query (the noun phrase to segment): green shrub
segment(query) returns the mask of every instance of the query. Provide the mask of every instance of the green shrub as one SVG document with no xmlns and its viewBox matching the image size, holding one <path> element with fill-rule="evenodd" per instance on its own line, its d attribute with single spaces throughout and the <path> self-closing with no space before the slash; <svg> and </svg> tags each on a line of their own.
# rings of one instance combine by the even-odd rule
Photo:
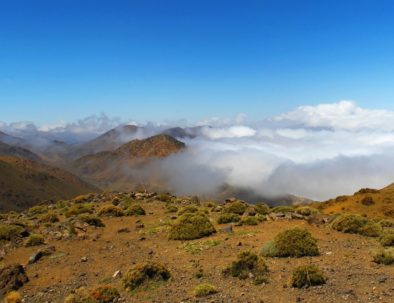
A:
<svg viewBox="0 0 394 303">
<path fill-rule="evenodd" d="M 319 255 L 319 251 L 316 239 L 312 237 L 309 231 L 297 227 L 292 229 L 286 230 L 276 235 L 273 241 L 266 244 L 262 249 L 262 254 L 269 257 L 293 257 L 314 256 Z"/>
<path fill-rule="evenodd" d="M 175 240 L 189 240 L 196 239 L 211 235 L 216 232 L 214 227 L 207 216 L 199 212 L 195 213 L 186 213 L 179 217 L 175 223 L 171 226 L 170 231 L 169 238 Z"/>
<path fill-rule="evenodd" d="M 233 223 L 239 222 L 241 219 L 240 215 L 232 213 L 224 213 L 220 215 L 217 222 L 220 224 Z"/>
<path fill-rule="evenodd" d="M 70 295 L 65 298 L 64 303 L 97 303 L 90 295 L 90 294 L 83 286 L 75 291 L 75 293 Z"/>
<path fill-rule="evenodd" d="M 196 297 L 202 297 L 209 296 L 209 295 L 217 293 L 217 291 L 216 287 L 211 284 L 205 283 L 201 284 L 200 284 L 195 287 L 193 292 Z"/>
<path fill-rule="evenodd" d="M 3 303 L 22 303 L 23 301 L 23 299 L 20 293 L 16 291 L 11 291 L 5 295 Z"/>
<path fill-rule="evenodd" d="M 47 210 L 47 206 L 37 205 L 38 206 L 34 206 L 29 209 L 28 212 L 29 215 L 37 215 L 46 213 L 48 209 Z"/>
<path fill-rule="evenodd" d="M 122 209 L 120 207 L 112 205 L 113 204 L 109 204 L 101 207 L 98 211 L 98 215 L 101 216 L 107 216 L 120 217 L 124 215 L 124 213 Z"/>
<path fill-rule="evenodd" d="M 24 230 L 24 228 L 18 225 L 8 224 L 0 224 L 0 240 L 4 240 L 9 241 L 14 239 L 20 237 Z"/>
<path fill-rule="evenodd" d="M 26 239 L 25 246 L 28 247 L 42 245 L 45 243 L 45 240 L 43 236 L 39 234 L 32 234 Z"/>
<path fill-rule="evenodd" d="M 371 237 L 378 237 L 382 232 L 382 228 L 378 223 L 374 223 L 374 222 L 369 221 L 361 228 L 360 229 L 358 233 L 361 235 Z"/>
<path fill-rule="evenodd" d="M 40 217 L 40 222 L 45 223 L 54 223 L 59 222 L 59 217 L 54 213 L 50 212 L 46 214 L 45 214 Z"/>
<path fill-rule="evenodd" d="M 247 217 L 243 217 L 239 223 L 238 224 L 238 225 L 243 226 L 255 226 L 262 222 L 262 219 L 260 217 L 254 216 L 249 216 Z"/>
<path fill-rule="evenodd" d="M 97 227 L 105 227 L 105 225 L 99 217 L 95 215 L 91 214 L 90 214 L 85 213 L 78 216 L 78 220 L 80 220 L 80 221 L 88 224 L 89 225 Z"/>
<path fill-rule="evenodd" d="M 260 214 L 261 215 L 265 215 L 269 213 L 270 212 L 270 208 L 267 204 L 263 203 L 259 203 L 254 206 L 256 213 Z"/>
<path fill-rule="evenodd" d="M 157 200 L 164 202 L 170 202 L 172 200 L 172 196 L 166 193 L 162 193 L 157 195 Z"/>
<path fill-rule="evenodd" d="M 305 266 L 300 266 L 294 269 L 292 276 L 292 286 L 298 288 L 308 287 L 313 286 L 322 285 L 326 283 L 326 279 L 324 275 L 320 269 L 316 266 L 312 265 L 307 265 Z"/>
<path fill-rule="evenodd" d="M 169 213 L 174 213 L 178 212 L 178 207 L 174 206 L 176 205 L 167 204 L 166 207 L 166 212 Z"/>
<path fill-rule="evenodd" d="M 387 249 L 382 249 L 373 254 L 373 261 L 376 263 L 380 264 L 389 265 L 394 264 L 394 248 L 385 248 Z"/>
<path fill-rule="evenodd" d="M 171 275 L 168 269 L 163 265 L 157 263 L 148 262 L 139 264 L 136 265 L 125 273 L 122 281 L 124 286 L 128 290 L 133 290 L 140 286 L 140 285 L 148 283 L 154 281 L 166 281 L 170 279 Z"/>
<path fill-rule="evenodd" d="M 310 216 L 318 213 L 319 211 L 316 209 L 311 207 L 305 206 L 304 207 L 300 207 L 295 210 L 296 213 L 305 216 Z"/>
<path fill-rule="evenodd" d="M 268 268 L 264 260 L 264 259 L 249 251 L 245 251 L 238 254 L 237 259 L 233 261 L 231 265 L 223 271 L 223 275 L 230 275 L 233 277 L 238 277 L 239 279 L 243 279 L 252 278 L 255 284 L 267 283 L 267 278 Z"/>
<path fill-rule="evenodd" d="M 177 213 L 180 215 L 187 213 L 195 213 L 199 211 L 199 208 L 195 206 L 187 206 L 183 208 Z"/>
<path fill-rule="evenodd" d="M 375 237 L 379 236 L 382 230 L 380 225 L 371 221 L 364 217 L 359 215 L 351 214 L 345 215 L 340 215 L 336 217 L 332 223 L 332 228 L 335 230 L 346 233 L 351 233 L 358 234 L 366 236 Z"/>
<path fill-rule="evenodd" d="M 120 296 L 119 291 L 115 288 L 111 286 L 105 285 L 107 286 L 101 286 L 94 289 L 90 292 L 90 297 L 98 303 L 109 303 L 114 302 L 120 298 Z"/>
<path fill-rule="evenodd" d="M 378 222 L 381 226 L 383 228 L 390 228 L 394 227 L 394 220 L 387 219 L 383 219 Z"/>
<path fill-rule="evenodd" d="M 386 230 L 382 232 L 379 239 L 380 243 L 384 246 L 394 246 L 394 230 Z"/>
<path fill-rule="evenodd" d="M 137 204 L 132 204 L 125 212 L 125 214 L 128 216 L 142 216 L 146 215 L 146 213 L 144 209 L 139 205 Z"/>
<path fill-rule="evenodd" d="M 225 205 L 224 210 L 225 213 L 231 213 L 241 215 L 243 215 L 247 208 L 247 205 L 244 203 L 240 201 L 236 201 Z"/>
<path fill-rule="evenodd" d="M 272 208 L 270 212 L 273 213 L 290 213 L 295 212 L 295 211 L 294 207 L 290 206 L 277 206 L 273 208 Z"/>
<path fill-rule="evenodd" d="M 73 205 L 67 208 L 65 214 L 65 215 L 67 218 L 80 215 L 80 214 L 85 213 L 93 213 L 93 206 L 90 204 L 73 204 Z"/>
</svg>

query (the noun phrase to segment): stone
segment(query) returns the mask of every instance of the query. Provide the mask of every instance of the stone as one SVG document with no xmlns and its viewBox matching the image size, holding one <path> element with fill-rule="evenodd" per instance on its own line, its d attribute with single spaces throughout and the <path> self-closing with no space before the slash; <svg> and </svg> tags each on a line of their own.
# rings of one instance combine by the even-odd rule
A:
<svg viewBox="0 0 394 303">
<path fill-rule="evenodd" d="M 225 226 L 222 230 L 223 232 L 231 234 L 232 232 L 233 234 L 233 229 L 232 225 L 227 225 L 229 226 Z"/>
<path fill-rule="evenodd" d="M 22 265 L 18 264 L 13 264 L 0 269 L 0 298 L 4 296 L 7 293 L 13 290 L 17 290 L 23 286 L 23 285 L 29 281 L 29 280 Z"/>
</svg>

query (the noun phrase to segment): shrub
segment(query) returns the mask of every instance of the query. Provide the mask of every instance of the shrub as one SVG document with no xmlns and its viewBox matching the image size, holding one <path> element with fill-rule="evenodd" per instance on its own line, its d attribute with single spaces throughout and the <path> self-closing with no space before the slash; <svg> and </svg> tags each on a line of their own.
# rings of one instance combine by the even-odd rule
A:
<svg viewBox="0 0 394 303">
<path fill-rule="evenodd" d="M 243 217 L 239 223 L 238 225 L 243 226 L 255 226 L 261 223 L 262 219 L 259 217 L 255 216 L 253 217 L 249 216 L 247 217 Z"/>
<path fill-rule="evenodd" d="M 371 196 L 368 196 L 364 197 L 361 201 L 362 204 L 366 206 L 369 206 L 375 204 L 375 203 L 372 197 Z"/>
<path fill-rule="evenodd" d="M 170 213 L 174 213 L 178 212 L 178 207 L 174 206 L 176 205 L 167 204 L 166 208 L 166 212 Z"/>
<path fill-rule="evenodd" d="M 99 227 L 105 227 L 105 225 L 99 217 L 95 215 L 91 214 L 90 214 L 85 213 L 78 216 L 78 220 L 80 220 L 80 221 L 88 224 L 89 225 Z"/>
<path fill-rule="evenodd" d="M 304 207 L 300 207 L 295 210 L 296 213 L 305 216 L 310 216 L 318 213 L 319 211 L 316 209 L 311 207 L 305 206 Z"/>
<path fill-rule="evenodd" d="M 29 209 L 28 212 L 29 215 L 34 215 L 43 214 L 47 212 L 47 206 L 37 205 L 38 206 L 34 206 Z"/>
<path fill-rule="evenodd" d="M 55 214 L 50 212 L 50 213 L 45 214 L 40 217 L 40 222 L 45 223 L 54 223 L 59 222 L 59 217 Z"/>
<path fill-rule="evenodd" d="M 243 215 L 247 208 L 247 205 L 244 203 L 240 201 L 236 201 L 225 205 L 224 210 L 225 213 L 231 213 L 241 215 Z"/>
<path fill-rule="evenodd" d="M 378 223 L 374 223 L 374 222 L 369 221 L 361 228 L 360 229 L 358 233 L 361 235 L 371 237 L 377 237 L 381 234 L 382 230 L 382 228 Z"/>
<path fill-rule="evenodd" d="M 0 224 L 0 240 L 4 240 L 9 241 L 14 239 L 20 237 L 24 230 L 21 226 L 17 225 L 9 224 Z"/>
<path fill-rule="evenodd" d="M 4 303 L 21 303 L 22 301 L 22 297 L 19 292 L 15 291 L 11 291 L 6 295 L 4 299 Z"/>
<path fill-rule="evenodd" d="M 119 217 L 124 215 L 124 213 L 122 209 L 120 207 L 112 205 L 112 204 L 102 206 L 99 210 L 98 213 L 99 216 L 108 216 Z"/>
<path fill-rule="evenodd" d="M 286 230 L 276 235 L 273 241 L 266 244 L 262 249 L 262 254 L 266 256 L 273 257 L 293 257 L 314 256 L 319 255 L 319 251 L 316 239 L 312 237 L 309 231 L 305 229 L 297 228 Z"/>
<path fill-rule="evenodd" d="M 195 206 L 187 206 L 183 208 L 177 213 L 180 215 L 187 213 L 195 213 L 199 211 L 199 208 Z"/>
<path fill-rule="evenodd" d="M 79 215 L 83 213 L 93 213 L 93 206 L 90 204 L 73 204 L 72 206 L 68 207 L 65 213 L 65 215 L 67 218 Z"/>
<path fill-rule="evenodd" d="M 92 298 L 91 298 L 89 293 L 85 288 L 81 287 L 82 288 L 77 289 L 74 294 L 72 294 L 66 297 L 64 303 L 98 303 Z"/>
<path fill-rule="evenodd" d="M 94 289 L 90 292 L 90 297 L 96 301 L 94 302 L 101 303 L 110 303 L 116 301 L 120 296 L 119 292 L 116 288 L 106 285 L 108 286 L 101 286 Z"/>
<path fill-rule="evenodd" d="M 392 248 L 385 248 L 387 249 L 382 249 L 373 254 L 373 261 L 376 263 L 380 264 L 389 265 L 394 264 L 394 249 Z"/>
<path fill-rule="evenodd" d="M 232 223 L 239 222 L 241 218 L 240 215 L 232 213 L 223 213 L 225 214 L 221 214 L 217 222 L 220 224 Z"/>
<path fill-rule="evenodd" d="M 25 246 L 28 247 L 42 245 L 45 243 L 45 240 L 43 236 L 39 234 L 32 234 L 26 239 Z"/>
<path fill-rule="evenodd" d="M 394 230 L 387 230 L 383 232 L 382 232 L 379 239 L 380 243 L 384 246 L 394 246 Z"/>
<path fill-rule="evenodd" d="M 389 228 L 394 227 L 394 220 L 384 219 L 383 219 L 378 222 L 381 226 L 383 228 Z"/>
<path fill-rule="evenodd" d="M 204 297 L 213 294 L 217 293 L 217 291 L 216 287 L 211 284 L 205 283 L 197 285 L 194 289 L 194 295 L 197 297 Z"/>
<path fill-rule="evenodd" d="M 170 231 L 169 238 L 175 240 L 189 240 L 196 239 L 211 235 L 216 232 L 214 227 L 207 216 L 204 214 L 198 212 L 193 214 L 188 213 L 184 214 L 178 218 L 176 222 L 172 225 Z"/>
<path fill-rule="evenodd" d="M 164 202 L 170 202 L 172 199 L 171 195 L 170 195 L 166 193 L 160 193 L 162 194 L 158 194 L 157 197 L 158 200 Z"/>
<path fill-rule="evenodd" d="M 270 208 L 267 204 L 263 203 L 259 203 L 254 206 L 256 213 L 260 214 L 261 215 L 265 215 L 269 213 L 270 209 Z"/>
<path fill-rule="evenodd" d="M 125 273 L 122 281 L 125 288 L 129 290 L 133 290 L 143 284 L 148 283 L 152 281 L 166 281 L 170 279 L 171 275 L 167 268 L 161 264 L 150 262 L 139 264 L 130 269 Z"/>
<path fill-rule="evenodd" d="M 335 230 L 340 231 L 346 233 L 359 233 L 361 229 L 362 228 L 367 224 L 368 220 L 368 219 L 359 215 L 349 214 L 347 215 L 340 215 L 336 217 L 332 223 L 332 228 Z"/>
<path fill-rule="evenodd" d="M 232 262 L 230 266 L 224 270 L 223 275 L 230 275 L 234 277 L 241 279 L 253 278 L 255 284 L 267 283 L 267 278 L 268 268 L 264 260 L 264 259 L 249 251 L 246 251 L 239 253 L 236 260 Z"/>
<path fill-rule="evenodd" d="M 306 287 L 321 285 L 325 284 L 326 280 L 326 279 L 322 272 L 317 266 L 311 265 L 307 265 L 305 266 L 300 266 L 296 268 L 293 272 L 292 277 L 292 282 L 291 282 L 293 287 L 301 288 Z"/>
<path fill-rule="evenodd" d="M 125 212 L 125 214 L 128 216 L 142 216 L 146 215 L 146 213 L 144 209 L 139 205 L 137 204 L 132 204 Z"/>
<path fill-rule="evenodd" d="M 277 206 L 271 209 L 272 214 L 273 213 L 291 213 L 295 211 L 294 207 L 290 206 Z"/>
</svg>

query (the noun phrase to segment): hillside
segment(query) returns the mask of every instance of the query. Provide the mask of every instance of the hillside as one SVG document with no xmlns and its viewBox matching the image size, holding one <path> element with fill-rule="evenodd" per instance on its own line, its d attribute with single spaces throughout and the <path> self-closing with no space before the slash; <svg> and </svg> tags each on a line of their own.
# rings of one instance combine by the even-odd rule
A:
<svg viewBox="0 0 394 303">
<path fill-rule="evenodd" d="M 141 140 L 137 139 L 123 145 L 113 151 L 101 152 L 96 154 L 85 156 L 75 161 L 73 167 L 73 171 L 82 178 L 95 185 L 101 188 L 109 188 L 115 190 L 130 190 L 139 186 L 141 179 L 138 174 L 132 172 L 137 169 L 143 170 L 144 165 L 148 164 L 152 159 L 163 158 L 181 151 L 187 146 L 183 143 L 170 136 L 161 134 Z M 154 185 L 150 181 L 150 185 Z"/>
<path fill-rule="evenodd" d="M 19 214 L 0 215 L 0 241 L 6 244 L 0 251 L 3 267 L 0 278 L 0 287 L 0 297 L 14 286 L 27 303 L 80 303 L 84 302 L 101 303 L 107 302 L 164 303 L 240 302 L 251 303 L 271 302 L 280 303 L 298 302 L 311 303 L 322 302 L 326 303 L 349 302 L 391 303 L 394 293 L 394 265 L 383 265 L 376 257 L 382 248 L 378 237 L 346 233 L 335 230 L 330 223 L 331 217 L 317 213 L 313 208 L 268 208 L 263 205 L 256 207 L 240 201 L 218 204 L 189 197 L 180 197 L 146 192 L 112 193 L 88 195 L 46 207 L 37 207 Z M 393 231 L 392 227 L 384 227 L 385 232 Z M 233 223 L 221 222 L 230 217 Z"/>
<path fill-rule="evenodd" d="M 55 201 L 61 199 L 65 199 L 89 192 L 97 192 L 96 188 L 84 182 L 72 174 L 58 168 L 51 167 L 45 164 L 25 159 L 14 157 L 10 157 L 0 156 L 0 210 L 16 210 L 24 209 L 44 200 L 50 200 Z"/>
<path fill-rule="evenodd" d="M 42 160 L 39 156 L 32 152 L 24 148 L 16 146 L 13 146 L 0 142 L 0 156 L 4 156 L 19 157 L 30 160 L 35 161 L 40 161 Z"/>
<path fill-rule="evenodd" d="M 330 214 L 347 212 L 360 214 L 369 217 L 378 217 L 394 218 L 394 184 L 392 184 L 380 190 L 364 188 L 360 190 L 353 195 L 347 196 L 341 196 L 318 204 L 320 209 L 322 209 L 325 213 Z"/>
</svg>

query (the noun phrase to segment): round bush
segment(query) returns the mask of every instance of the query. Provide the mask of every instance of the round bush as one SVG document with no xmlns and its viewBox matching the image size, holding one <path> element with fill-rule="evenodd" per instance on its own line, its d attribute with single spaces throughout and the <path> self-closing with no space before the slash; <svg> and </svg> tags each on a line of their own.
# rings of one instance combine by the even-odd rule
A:
<svg viewBox="0 0 394 303">
<path fill-rule="evenodd" d="M 292 276 L 292 286 L 298 288 L 308 287 L 313 286 L 321 285 L 325 284 L 326 280 L 326 279 L 322 272 L 317 266 L 312 265 L 308 265 L 306 266 L 301 266 L 294 269 Z"/>
<path fill-rule="evenodd" d="M 241 215 L 243 215 L 247 208 L 247 205 L 244 203 L 240 201 L 236 201 L 229 204 L 225 205 L 224 212 L 227 213 L 231 213 Z"/>
<path fill-rule="evenodd" d="M 125 214 L 128 216 L 142 216 L 146 215 L 146 211 L 139 205 L 137 204 L 133 204 L 126 210 Z"/>
<path fill-rule="evenodd" d="M 240 215 L 232 213 L 223 213 L 225 214 L 221 214 L 217 221 L 219 224 L 234 223 L 239 222 L 241 219 Z"/>
<path fill-rule="evenodd" d="M 202 297 L 209 296 L 209 295 L 217 293 L 217 291 L 216 287 L 212 285 L 207 283 L 202 283 L 204 284 L 197 285 L 194 289 L 194 293 L 196 297 Z"/>
<path fill-rule="evenodd" d="M 122 209 L 120 207 L 110 204 L 104 206 L 99 209 L 98 214 L 100 216 L 108 216 L 119 217 L 124 215 L 124 213 Z"/>
<path fill-rule="evenodd" d="M 379 239 L 380 243 L 384 246 L 394 246 L 394 230 L 386 230 L 381 234 Z"/>
<path fill-rule="evenodd" d="M 167 268 L 161 264 L 150 262 L 139 264 L 128 270 L 124 275 L 123 280 L 123 284 L 125 288 L 129 290 L 133 290 L 140 286 L 140 285 L 154 281 L 166 281 L 170 279 L 171 275 Z"/>
<path fill-rule="evenodd" d="M 211 235 L 216 232 L 214 227 L 206 215 L 198 212 L 199 213 L 188 213 L 184 214 L 171 226 L 170 231 L 169 238 L 175 240 L 189 240 L 196 239 Z"/>
</svg>

